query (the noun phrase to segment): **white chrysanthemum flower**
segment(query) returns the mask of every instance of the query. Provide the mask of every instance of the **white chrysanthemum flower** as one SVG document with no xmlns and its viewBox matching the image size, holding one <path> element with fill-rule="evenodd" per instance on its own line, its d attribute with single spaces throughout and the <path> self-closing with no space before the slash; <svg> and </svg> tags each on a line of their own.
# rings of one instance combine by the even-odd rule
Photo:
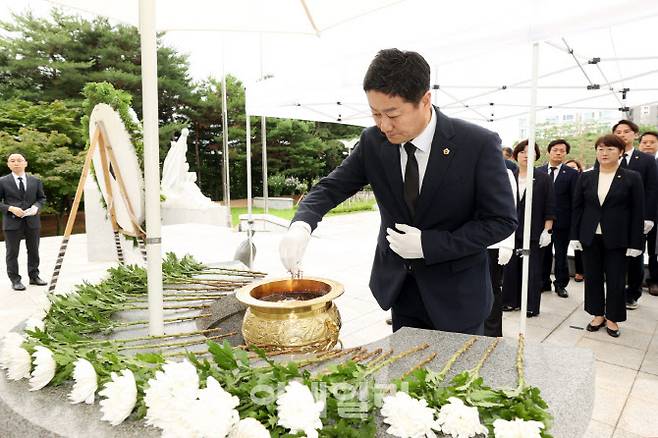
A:
<svg viewBox="0 0 658 438">
<path fill-rule="evenodd" d="M 219 383 L 212 377 L 208 377 L 206 387 L 198 391 L 198 399 L 194 404 L 193 414 L 190 419 L 194 430 L 199 437 L 227 437 L 240 421 L 239 412 L 235 409 L 239 404 L 239 398 L 232 395 L 223 389 Z"/>
<path fill-rule="evenodd" d="M 270 438 L 270 434 L 268 430 L 257 420 L 253 418 L 248 417 L 241 420 L 233 430 L 229 436 L 231 438 Z"/>
<path fill-rule="evenodd" d="M 304 432 L 308 438 L 318 438 L 318 433 L 316 429 L 322 429 L 322 424 L 320 415 L 324 408 L 324 403 L 315 401 L 311 392 L 308 387 L 296 381 L 292 381 L 286 386 L 285 391 L 277 400 L 278 425 L 290 430 L 292 434 L 300 432 Z"/>
<path fill-rule="evenodd" d="M 31 358 L 29 353 L 24 349 L 20 347 L 14 347 L 8 352 L 7 363 L 7 377 L 11 380 L 19 380 L 30 377 L 31 363 Z"/>
<path fill-rule="evenodd" d="M 73 377 L 75 382 L 68 398 L 72 404 L 84 402 L 88 404 L 94 404 L 95 394 L 98 387 L 97 382 L 97 375 L 92 364 L 85 359 L 79 358 L 74 364 Z"/>
<path fill-rule="evenodd" d="M 103 415 L 102 420 L 110 422 L 114 426 L 118 425 L 126 419 L 131 413 L 136 403 L 137 397 L 137 389 L 135 379 L 133 373 L 127 369 L 121 370 L 121 375 L 118 375 L 114 372 L 111 373 L 111 381 L 105 384 L 103 390 L 98 393 L 106 399 L 99 401 Z"/>
<path fill-rule="evenodd" d="M 0 349 L 0 367 L 3 369 L 7 369 L 9 365 L 11 352 L 17 348 L 21 347 L 22 344 L 25 340 L 24 336 L 15 332 L 8 332 L 3 338 L 2 342 L 2 346 Z"/>
<path fill-rule="evenodd" d="M 447 403 L 440 408 L 437 420 L 441 431 L 456 438 L 470 438 L 480 434 L 487 434 L 488 431 L 486 427 L 480 423 L 479 414 L 477 408 L 465 405 L 461 399 L 454 397 L 450 397 Z"/>
<path fill-rule="evenodd" d="M 34 391 L 42 389 L 44 387 L 51 381 L 55 374 L 56 368 L 56 363 L 54 359 L 52 351 L 45 347 L 41 346 L 36 346 L 33 354 L 35 366 L 29 379 L 30 391 Z"/>
<path fill-rule="evenodd" d="M 45 324 L 42 318 L 39 318 L 39 316 L 32 316 L 26 320 L 24 330 L 27 331 L 35 331 L 37 328 L 42 331 L 44 330 Z"/>
<path fill-rule="evenodd" d="M 384 422 L 390 425 L 386 432 L 397 437 L 412 438 L 434 438 L 436 435 L 433 430 L 439 430 L 438 423 L 434 420 L 435 412 L 432 408 L 427 406 L 426 400 L 422 399 L 420 400 L 413 398 L 404 392 L 398 391 L 395 395 L 387 396 L 383 398 L 383 405 L 381 409 L 381 414 L 384 418 Z"/>
<path fill-rule="evenodd" d="M 541 429 L 545 428 L 542 422 L 531 420 L 527 421 L 517 418 L 513 420 L 509 421 L 510 420 L 498 419 L 493 422 L 494 432 L 494 436 L 497 438 L 540 438 L 541 434 Z"/>
<path fill-rule="evenodd" d="M 190 431 L 192 426 L 188 422 L 195 408 L 194 404 L 199 390 L 199 381 L 196 368 L 187 360 L 182 362 L 169 362 L 164 365 L 161 371 L 156 372 L 155 377 L 149 380 L 144 399 L 145 403 L 148 408 L 145 419 L 147 424 L 160 428 L 170 435 L 174 430 Z"/>
</svg>

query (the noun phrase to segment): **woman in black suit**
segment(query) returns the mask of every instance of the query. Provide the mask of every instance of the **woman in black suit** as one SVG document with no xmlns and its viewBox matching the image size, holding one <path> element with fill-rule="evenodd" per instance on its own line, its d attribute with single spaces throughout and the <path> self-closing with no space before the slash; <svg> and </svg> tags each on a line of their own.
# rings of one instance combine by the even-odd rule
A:
<svg viewBox="0 0 658 438">
<path fill-rule="evenodd" d="M 555 218 L 555 202 L 552 182 L 547 174 L 540 172 L 534 172 L 533 187 L 532 212 L 530 230 L 530 246 L 527 317 L 537 316 L 540 311 L 542 272 L 543 248 L 549 245 L 551 241 L 552 224 Z M 519 224 L 515 234 L 515 249 L 523 248 L 523 239 L 527 169 L 528 159 L 527 155 L 528 141 L 524 140 L 515 146 L 513 154 L 514 159 L 519 163 L 519 172 L 517 176 L 518 197 L 517 208 L 517 215 Z M 519 310 L 521 304 L 522 270 L 522 258 L 518 255 L 513 255 L 510 261 L 505 268 L 503 279 L 503 311 Z M 540 157 L 539 147 L 535 143 L 535 160 Z"/>
<path fill-rule="evenodd" d="M 585 275 L 585 311 L 594 316 L 593 320 L 587 325 L 587 331 L 596 331 L 604 326 L 611 337 L 619 337 L 620 331 L 618 323 L 626 320 L 626 313 L 624 289 L 626 266 L 626 257 L 641 257 L 643 245 L 644 191 L 640 173 L 619 167 L 619 160 L 625 149 L 623 141 L 613 134 L 598 138 L 595 144 L 598 167 L 581 175 L 576 186 L 574 197 L 572 228 L 572 238 L 576 240 L 574 247 L 582 246 Z"/>
<path fill-rule="evenodd" d="M 574 264 L 575 266 L 574 281 L 578 282 L 582 282 L 584 279 L 584 271 L 582 259 L 582 250 L 578 249 L 579 250 L 574 250 Z M 578 160 L 572 159 L 565 162 L 565 166 L 566 165 L 576 170 L 582 174 L 583 168 L 582 164 Z"/>
</svg>

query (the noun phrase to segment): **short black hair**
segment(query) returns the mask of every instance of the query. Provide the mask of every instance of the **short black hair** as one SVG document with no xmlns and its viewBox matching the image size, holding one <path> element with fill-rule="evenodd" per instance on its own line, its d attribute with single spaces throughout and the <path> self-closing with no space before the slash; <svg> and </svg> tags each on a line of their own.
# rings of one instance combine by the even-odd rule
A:
<svg viewBox="0 0 658 438">
<path fill-rule="evenodd" d="M 509 154 L 510 156 L 513 155 L 513 149 L 511 147 L 507 146 L 506 147 L 502 147 L 502 151 Z"/>
<path fill-rule="evenodd" d="M 516 144 L 513 151 L 513 158 L 518 161 L 517 158 L 519 153 L 525 149 L 528 146 L 529 142 L 527 139 L 525 139 Z M 538 145 L 535 141 L 534 147 L 535 151 L 535 162 L 540 156 L 540 150 Z"/>
<path fill-rule="evenodd" d="M 646 131 L 640 135 L 639 140 L 641 142 L 643 137 L 647 135 L 651 135 L 658 139 L 658 132 L 652 131 Z"/>
<path fill-rule="evenodd" d="M 594 145 L 595 150 L 599 145 L 614 147 L 618 149 L 620 153 L 624 153 L 625 149 L 625 144 L 623 140 L 619 137 L 613 134 L 608 134 L 598 138 Z"/>
<path fill-rule="evenodd" d="M 566 150 L 567 154 L 569 154 L 571 149 L 570 145 L 566 140 L 562 139 L 557 139 L 550 142 L 547 147 L 547 152 L 551 153 L 550 152 L 553 146 L 560 144 L 564 144 L 566 146 Z"/>
<path fill-rule="evenodd" d="M 628 126 L 633 132 L 638 133 L 639 131 L 639 126 L 630 120 L 622 119 L 613 126 L 612 130 L 613 134 L 614 132 L 618 126 L 623 124 Z"/>
<path fill-rule="evenodd" d="M 371 91 L 377 91 L 390 96 L 399 96 L 408 102 L 418 104 L 430 87 L 430 67 L 426 60 L 416 52 L 393 49 L 380 50 L 370 64 L 363 81 L 363 88 L 365 92 Z"/>
</svg>

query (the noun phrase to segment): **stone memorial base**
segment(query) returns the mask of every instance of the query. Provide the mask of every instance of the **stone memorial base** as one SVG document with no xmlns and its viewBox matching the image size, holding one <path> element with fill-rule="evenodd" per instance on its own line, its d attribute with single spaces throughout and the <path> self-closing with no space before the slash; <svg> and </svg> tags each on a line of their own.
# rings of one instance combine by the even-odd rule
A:
<svg viewBox="0 0 658 438">
<path fill-rule="evenodd" d="M 278 210 L 285 210 L 293 208 L 294 204 L 293 198 L 287 197 L 268 197 L 268 208 Z M 263 197 L 254 197 L 254 207 L 261 208 L 265 208 L 265 202 Z"/>
<path fill-rule="evenodd" d="M 219 226 L 227 226 L 227 213 L 226 206 L 214 205 L 210 207 L 202 209 L 186 209 L 166 207 L 164 205 L 161 209 L 162 225 L 184 224 L 191 223 L 212 225 Z"/>
</svg>

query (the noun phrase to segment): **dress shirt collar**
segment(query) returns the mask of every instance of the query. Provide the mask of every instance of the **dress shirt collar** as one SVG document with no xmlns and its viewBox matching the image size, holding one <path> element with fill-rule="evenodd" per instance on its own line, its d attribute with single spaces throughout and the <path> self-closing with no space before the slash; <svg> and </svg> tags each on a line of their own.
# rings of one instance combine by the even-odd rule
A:
<svg viewBox="0 0 658 438">
<path fill-rule="evenodd" d="M 428 153 L 430 150 L 434 135 L 437 123 L 435 114 L 435 110 L 433 106 L 431 108 L 431 114 L 430 121 L 422 132 L 415 138 L 411 142 L 415 146 L 423 152 Z"/>
</svg>

